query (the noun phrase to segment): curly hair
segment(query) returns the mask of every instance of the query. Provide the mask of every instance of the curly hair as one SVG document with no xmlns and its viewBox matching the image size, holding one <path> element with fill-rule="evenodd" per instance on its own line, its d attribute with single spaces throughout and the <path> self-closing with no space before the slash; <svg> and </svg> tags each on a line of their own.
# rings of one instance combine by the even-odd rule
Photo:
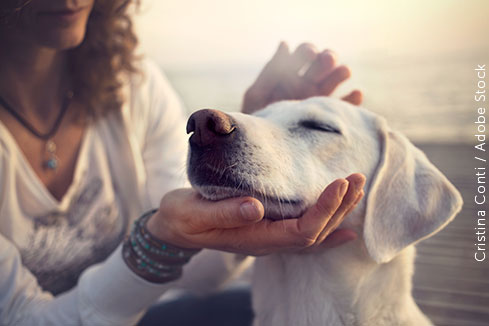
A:
<svg viewBox="0 0 489 326">
<path fill-rule="evenodd" d="M 93 8 L 88 19 L 85 37 L 80 45 L 69 50 L 69 59 L 71 76 L 76 99 L 83 104 L 86 111 L 79 117 L 90 118 L 98 118 L 104 116 L 108 113 L 121 108 L 124 99 L 121 93 L 122 81 L 120 76 L 124 73 L 134 73 L 138 72 L 135 62 L 137 58 L 135 51 L 138 41 L 133 29 L 133 24 L 129 12 L 130 3 L 139 6 L 140 0 L 95 0 Z M 33 0 L 5 0 L 0 9 L 0 23 L 10 25 L 15 24 L 23 8 Z"/>
</svg>

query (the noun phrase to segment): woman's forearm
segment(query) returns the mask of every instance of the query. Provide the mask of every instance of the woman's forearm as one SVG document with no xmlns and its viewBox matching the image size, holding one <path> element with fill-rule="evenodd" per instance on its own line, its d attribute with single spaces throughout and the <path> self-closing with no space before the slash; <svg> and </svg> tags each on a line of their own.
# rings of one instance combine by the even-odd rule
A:
<svg viewBox="0 0 489 326">
<path fill-rule="evenodd" d="M 104 262 L 88 269 L 81 276 L 77 286 L 67 293 L 54 297 L 47 292 L 42 291 L 35 278 L 22 264 L 20 256 L 15 246 L 4 237 L 0 236 L 0 325 L 127 325 L 136 323 L 147 308 L 154 302 L 168 289 L 175 285 L 171 282 L 163 284 L 152 284 L 135 275 L 126 265 L 123 260 L 120 247 Z"/>
</svg>

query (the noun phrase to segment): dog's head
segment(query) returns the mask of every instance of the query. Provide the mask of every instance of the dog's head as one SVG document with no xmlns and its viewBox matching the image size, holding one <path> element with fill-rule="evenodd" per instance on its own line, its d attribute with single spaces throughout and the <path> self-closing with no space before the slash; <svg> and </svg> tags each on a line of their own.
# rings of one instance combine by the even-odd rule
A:
<svg viewBox="0 0 489 326">
<path fill-rule="evenodd" d="M 188 171 L 190 182 L 205 198 L 216 200 L 236 196 L 254 196 L 264 204 L 266 217 L 271 219 L 296 218 L 315 202 L 323 188 L 334 180 L 355 172 L 363 173 L 367 177 L 366 198 L 346 221 L 351 225 L 363 225 L 363 235 L 366 246 L 372 258 L 378 262 L 386 262 L 404 248 L 433 234 L 451 220 L 460 209 L 462 202 L 460 195 L 450 182 L 430 163 L 423 153 L 416 148 L 403 136 L 389 129 L 384 120 L 368 111 L 331 98 L 314 98 L 303 101 L 286 101 L 273 104 L 251 116 L 238 113 L 227 114 L 214 110 L 202 110 L 193 114 L 188 121 L 187 132 L 191 132 Z"/>
</svg>

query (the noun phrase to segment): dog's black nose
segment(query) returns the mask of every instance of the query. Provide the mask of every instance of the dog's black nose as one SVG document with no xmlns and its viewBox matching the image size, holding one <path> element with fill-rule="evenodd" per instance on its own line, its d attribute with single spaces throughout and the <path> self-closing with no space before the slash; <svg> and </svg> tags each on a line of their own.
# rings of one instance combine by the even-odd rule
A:
<svg viewBox="0 0 489 326">
<path fill-rule="evenodd" d="M 230 135 L 235 131 L 236 125 L 231 117 L 221 111 L 209 109 L 205 109 L 194 112 L 189 119 L 187 125 L 187 133 L 195 132 L 190 138 L 190 144 L 202 147 L 211 145 L 215 143 L 226 141 L 228 140 Z"/>
</svg>

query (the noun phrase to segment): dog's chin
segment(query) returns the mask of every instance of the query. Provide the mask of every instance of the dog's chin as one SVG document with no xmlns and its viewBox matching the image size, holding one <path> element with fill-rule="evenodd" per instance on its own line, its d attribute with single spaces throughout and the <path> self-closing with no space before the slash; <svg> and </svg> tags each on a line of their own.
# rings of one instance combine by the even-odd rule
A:
<svg viewBox="0 0 489 326">
<path fill-rule="evenodd" d="M 268 195 L 251 190 L 243 190 L 225 186 L 207 185 L 193 185 L 196 190 L 200 193 L 203 198 L 214 201 L 221 200 L 229 198 L 250 196 L 256 198 L 263 204 L 265 211 L 264 218 L 272 220 L 278 220 L 298 218 L 304 213 L 306 209 L 304 201 L 295 199 L 292 200 Z"/>
</svg>

